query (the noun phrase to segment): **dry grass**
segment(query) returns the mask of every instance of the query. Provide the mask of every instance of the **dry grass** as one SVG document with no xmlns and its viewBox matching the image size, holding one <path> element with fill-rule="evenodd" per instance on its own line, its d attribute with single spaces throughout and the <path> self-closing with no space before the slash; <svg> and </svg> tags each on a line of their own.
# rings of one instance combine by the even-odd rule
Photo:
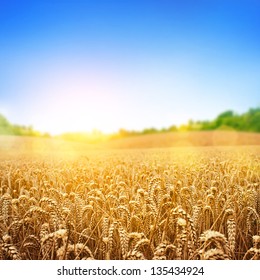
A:
<svg viewBox="0 0 260 280">
<path fill-rule="evenodd" d="M 139 150 L 108 150 L 84 153 L 71 156 L 65 156 L 50 154 L 39 155 L 30 153 L 17 155 L 0 153 L 0 259 L 126 259 L 142 260 L 147 259 L 260 259 L 260 147 L 251 147 L 217 147 Z"/>
</svg>

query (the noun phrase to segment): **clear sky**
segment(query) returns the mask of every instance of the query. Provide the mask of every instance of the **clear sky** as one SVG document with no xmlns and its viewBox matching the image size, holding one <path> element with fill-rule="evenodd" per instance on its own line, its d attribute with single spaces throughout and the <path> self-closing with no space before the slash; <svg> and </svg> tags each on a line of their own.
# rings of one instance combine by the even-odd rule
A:
<svg viewBox="0 0 260 280">
<path fill-rule="evenodd" d="M 260 0 L 97 0 L 62 0 L 26 1 L 0 0 L 0 111 L 13 123 L 31 125 L 37 130 L 50 132 L 55 134 L 67 131 L 90 131 L 95 128 L 107 132 L 114 132 L 120 128 L 133 129 L 141 129 L 151 127 L 161 128 L 176 124 L 186 123 L 189 119 L 198 120 L 212 119 L 225 110 L 231 109 L 239 113 L 245 112 L 251 107 L 260 106 Z"/>
</svg>

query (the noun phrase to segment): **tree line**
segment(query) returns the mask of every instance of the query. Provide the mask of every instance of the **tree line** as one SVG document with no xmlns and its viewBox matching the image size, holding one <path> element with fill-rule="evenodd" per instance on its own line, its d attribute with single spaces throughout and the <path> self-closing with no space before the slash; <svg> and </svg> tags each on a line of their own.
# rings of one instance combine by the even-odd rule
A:
<svg viewBox="0 0 260 280">
<path fill-rule="evenodd" d="M 251 108 L 246 113 L 238 114 L 231 110 L 228 110 L 220 114 L 214 119 L 210 121 L 209 120 L 201 121 L 195 121 L 191 120 L 186 124 L 180 125 L 178 128 L 175 124 L 167 128 L 158 129 L 154 128 L 147 128 L 141 131 L 129 131 L 124 129 L 120 129 L 117 134 L 113 135 L 116 137 L 122 137 L 138 135 L 150 134 L 166 132 L 189 131 L 199 131 L 222 130 L 232 130 L 250 132 L 260 132 L 260 108 Z"/>
<path fill-rule="evenodd" d="M 153 127 L 144 129 L 140 131 L 130 130 L 121 128 L 118 132 L 109 135 L 105 135 L 101 132 L 96 130 L 92 133 L 65 133 L 59 136 L 67 140 L 77 140 L 84 141 L 89 140 L 89 142 L 98 142 L 102 139 L 103 140 L 121 138 L 133 136 L 167 132 L 190 131 L 198 131 L 221 130 L 231 130 L 251 132 L 260 132 L 260 107 L 249 109 L 246 113 L 238 114 L 231 110 L 226 111 L 220 114 L 214 120 L 196 121 L 191 120 L 187 123 L 179 126 L 173 125 L 167 128 L 158 129 Z M 32 126 L 27 126 L 11 124 L 4 116 L 0 114 L 0 135 L 10 135 L 31 136 L 50 137 L 49 133 L 44 133 L 34 130 Z"/>
<path fill-rule="evenodd" d="M 22 125 L 12 124 L 1 114 L 0 115 L 0 135 L 11 135 L 28 136 L 47 137 L 51 136 L 47 133 L 42 133 L 38 131 L 34 130 L 32 126 L 26 126 Z"/>
</svg>

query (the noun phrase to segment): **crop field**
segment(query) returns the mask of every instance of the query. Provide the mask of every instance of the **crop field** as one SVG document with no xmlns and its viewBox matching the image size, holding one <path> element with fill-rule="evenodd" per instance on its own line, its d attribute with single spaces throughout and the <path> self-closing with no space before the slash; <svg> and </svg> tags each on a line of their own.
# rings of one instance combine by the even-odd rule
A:
<svg viewBox="0 0 260 280">
<path fill-rule="evenodd" d="M 233 146 L 183 147 L 152 149 L 102 149 L 93 151 L 89 150 L 70 154 L 16 152 L 0 151 L 0 259 L 25 260 L 61 260 L 65 259 L 106 260 L 166 260 L 170 259 L 187 260 L 260 260 L 260 146 Z"/>
</svg>

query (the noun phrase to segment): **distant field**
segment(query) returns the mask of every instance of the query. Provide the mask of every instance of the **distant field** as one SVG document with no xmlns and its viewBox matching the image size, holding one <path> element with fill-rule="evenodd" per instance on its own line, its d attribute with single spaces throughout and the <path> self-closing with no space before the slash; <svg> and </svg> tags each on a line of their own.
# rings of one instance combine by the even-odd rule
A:
<svg viewBox="0 0 260 280">
<path fill-rule="evenodd" d="M 146 135 L 115 140 L 103 145 L 110 148 L 155 148 L 187 146 L 213 146 L 217 145 L 221 146 L 246 145 L 260 145 L 260 133 L 250 133 L 230 131 L 211 131 L 209 132 L 186 132 L 166 133 Z"/>
<path fill-rule="evenodd" d="M 220 131 L 214 131 L 210 132 L 189 132 L 167 133 L 156 134 L 137 136 L 126 138 L 112 140 L 99 144 L 88 144 L 81 142 L 72 142 L 54 139 L 31 137 L 7 136 L 0 136 L 0 151 L 21 152 L 37 152 L 39 153 L 47 151 L 54 152 L 81 152 L 85 150 L 96 149 L 130 149 L 147 148 L 182 147 L 189 146 L 193 147 L 204 146 L 215 146 L 260 145 L 260 133 L 254 133 L 236 132 L 230 131 L 226 132 Z"/>
<path fill-rule="evenodd" d="M 0 137 L 0 260 L 39 259 L 85 259 L 126 260 L 157 259 L 224 260 L 233 259 L 260 260 L 260 147 L 258 134 L 218 132 L 192 133 L 153 135 L 117 140 L 97 146 L 51 139 L 12 137 Z"/>
</svg>

